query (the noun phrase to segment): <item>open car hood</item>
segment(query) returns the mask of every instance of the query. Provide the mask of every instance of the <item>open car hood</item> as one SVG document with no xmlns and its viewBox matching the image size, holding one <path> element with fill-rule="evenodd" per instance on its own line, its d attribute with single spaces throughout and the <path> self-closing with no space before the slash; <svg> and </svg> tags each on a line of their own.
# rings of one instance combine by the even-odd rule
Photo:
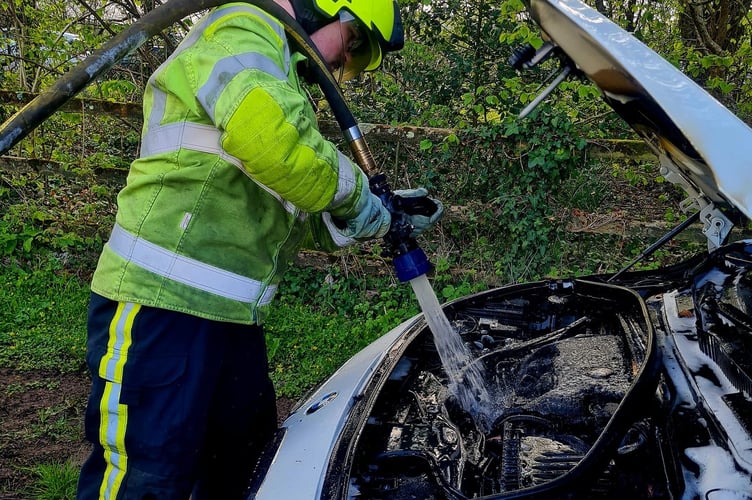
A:
<svg viewBox="0 0 752 500">
<path fill-rule="evenodd" d="M 716 208 L 731 212 L 737 210 L 749 218 L 752 214 L 752 129 L 685 75 L 637 39 L 590 7 L 576 0 L 527 0 L 529 12 L 551 42 L 561 50 L 569 60 L 601 90 L 606 101 L 647 143 L 659 157 L 667 180 L 681 185 L 697 208 L 709 214 Z M 705 216 L 702 221 L 727 234 L 731 227 L 717 227 L 722 223 L 729 226 L 730 222 L 716 211 L 719 221 Z"/>
</svg>

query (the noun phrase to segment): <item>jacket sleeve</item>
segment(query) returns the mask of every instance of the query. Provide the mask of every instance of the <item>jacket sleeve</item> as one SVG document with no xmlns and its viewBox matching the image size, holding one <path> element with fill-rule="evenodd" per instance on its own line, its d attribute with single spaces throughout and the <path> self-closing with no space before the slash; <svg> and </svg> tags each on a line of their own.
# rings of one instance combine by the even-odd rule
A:
<svg viewBox="0 0 752 500">
<path fill-rule="evenodd" d="M 283 32 L 266 18 L 242 14 L 220 18 L 194 47 L 192 63 L 197 75 L 198 98 L 213 124 L 222 132 L 221 145 L 226 152 L 239 159 L 250 176 L 305 212 L 320 212 L 326 210 L 341 218 L 353 217 L 364 176 L 358 167 L 320 134 L 310 102 L 299 84 Z"/>
</svg>

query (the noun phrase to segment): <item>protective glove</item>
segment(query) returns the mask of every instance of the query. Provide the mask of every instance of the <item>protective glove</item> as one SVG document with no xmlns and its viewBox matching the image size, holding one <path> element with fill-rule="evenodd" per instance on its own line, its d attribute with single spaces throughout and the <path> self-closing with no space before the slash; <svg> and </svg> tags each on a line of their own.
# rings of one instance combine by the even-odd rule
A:
<svg viewBox="0 0 752 500">
<path fill-rule="evenodd" d="M 340 233 L 347 237 L 359 240 L 378 238 L 382 237 L 388 232 L 391 222 L 391 215 L 380 199 L 370 191 L 368 180 L 364 178 L 361 184 L 361 190 L 360 197 L 356 206 L 356 216 L 348 219 L 332 218 Z"/>
<path fill-rule="evenodd" d="M 395 197 L 391 203 L 398 207 L 404 212 L 406 221 L 413 226 L 413 230 L 410 236 L 414 238 L 431 227 L 443 216 L 444 208 L 442 203 L 436 199 L 428 197 L 428 191 L 423 187 L 415 189 L 395 190 L 393 193 Z"/>
</svg>

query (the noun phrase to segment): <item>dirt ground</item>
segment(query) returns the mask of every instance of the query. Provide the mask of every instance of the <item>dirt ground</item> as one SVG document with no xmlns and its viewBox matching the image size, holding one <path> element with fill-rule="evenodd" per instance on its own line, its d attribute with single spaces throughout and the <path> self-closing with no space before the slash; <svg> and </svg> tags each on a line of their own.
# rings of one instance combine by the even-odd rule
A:
<svg viewBox="0 0 752 500">
<path fill-rule="evenodd" d="M 26 500 L 23 493 L 34 480 L 32 467 L 42 464 L 61 464 L 69 462 L 78 468 L 86 458 L 90 448 L 83 436 L 83 419 L 89 388 L 89 377 L 86 373 L 61 374 L 46 372 L 19 372 L 0 368 L 0 500 Z M 289 414 L 295 402 L 283 397 L 276 403 L 280 422 Z"/>
</svg>

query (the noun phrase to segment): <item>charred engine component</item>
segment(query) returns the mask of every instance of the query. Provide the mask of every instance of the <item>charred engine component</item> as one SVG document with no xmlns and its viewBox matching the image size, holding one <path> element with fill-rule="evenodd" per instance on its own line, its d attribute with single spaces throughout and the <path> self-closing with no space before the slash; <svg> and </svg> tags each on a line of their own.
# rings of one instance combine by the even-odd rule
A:
<svg viewBox="0 0 752 500">
<path fill-rule="evenodd" d="M 628 431 L 609 429 L 620 406 L 635 385 L 649 356 L 651 333 L 644 304 L 637 294 L 616 286 L 576 281 L 557 281 L 512 287 L 502 295 L 481 295 L 455 309 L 448 305 L 445 311 L 471 352 L 471 363 L 483 363 L 487 390 L 492 396 L 492 407 L 483 409 L 493 417 L 490 430 L 481 429 L 453 398 L 430 332 L 426 328 L 407 348 L 379 395 L 359 435 L 349 481 L 349 496 L 364 498 L 472 498 L 494 496 L 556 484 L 585 465 L 597 462 L 596 444 L 606 442 L 615 456 L 619 445 L 630 455 L 633 447 L 622 442 Z M 603 482 L 599 478 L 618 475 L 618 460 L 601 459 L 588 491 L 618 487 L 619 481 Z"/>
<path fill-rule="evenodd" d="M 752 498 L 752 247 L 749 242 L 731 245 L 711 254 L 707 262 L 695 272 L 691 286 L 665 294 L 656 304 L 656 333 L 665 366 L 665 382 L 661 386 L 661 395 L 667 410 L 667 417 L 662 432 L 666 438 L 661 440 L 662 454 L 671 460 L 666 466 L 667 475 L 677 476 L 678 489 L 685 498 Z"/>
</svg>

